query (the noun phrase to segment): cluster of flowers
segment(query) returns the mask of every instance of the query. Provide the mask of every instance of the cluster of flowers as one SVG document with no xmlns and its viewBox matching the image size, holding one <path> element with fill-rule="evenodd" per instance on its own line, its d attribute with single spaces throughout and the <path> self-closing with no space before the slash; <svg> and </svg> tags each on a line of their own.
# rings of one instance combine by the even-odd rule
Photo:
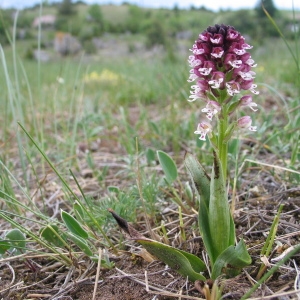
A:
<svg viewBox="0 0 300 300">
<path fill-rule="evenodd" d="M 198 99 L 203 99 L 206 103 L 206 107 L 201 111 L 206 113 L 207 118 L 211 121 L 214 115 L 220 113 L 225 104 L 227 108 L 233 98 L 243 90 L 248 91 L 256 95 L 260 93 L 256 89 L 257 85 L 254 84 L 255 72 L 251 71 L 256 65 L 250 54 L 247 50 L 253 48 L 249 44 L 245 43 L 245 38 L 231 26 L 221 25 L 217 25 L 209 27 L 203 32 L 199 36 L 191 50 L 193 54 L 188 59 L 191 68 L 188 82 L 196 81 L 196 84 L 191 87 L 191 94 L 188 101 L 194 101 Z M 252 94 L 246 94 L 239 99 L 237 103 L 231 106 L 227 113 L 231 114 L 236 107 L 247 106 L 256 111 L 257 104 L 252 101 Z M 200 139 L 205 140 L 206 134 L 212 130 L 211 122 L 201 122 L 198 126 L 196 134 L 200 134 Z M 250 116 L 245 116 L 237 120 L 237 126 L 241 128 L 248 128 L 249 130 L 256 131 L 256 126 L 251 126 L 252 120 Z"/>
</svg>

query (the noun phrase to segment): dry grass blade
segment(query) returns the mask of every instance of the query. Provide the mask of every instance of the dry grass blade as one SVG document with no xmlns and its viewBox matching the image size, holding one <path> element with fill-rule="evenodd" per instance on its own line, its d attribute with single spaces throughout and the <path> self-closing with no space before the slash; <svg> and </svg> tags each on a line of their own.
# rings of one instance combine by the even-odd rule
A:
<svg viewBox="0 0 300 300">
<path fill-rule="evenodd" d="M 93 293 L 93 298 L 91 299 L 95 300 L 96 299 L 96 295 L 98 283 L 100 273 L 101 263 L 102 254 L 102 250 L 103 249 L 99 248 L 98 253 L 98 259 L 97 270 L 95 280 L 94 290 Z"/>
<path fill-rule="evenodd" d="M 242 167 L 241 165 L 241 170 L 245 162 L 249 162 L 252 163 L 260 165 L 265 166 L 272 168 L 277 169 L 284 171 L 286 171 L 292 173 L 299 174 L 300 176 L 300 172 L 292 169 L 286 168 L 281 166 L 275 165 L 270 164 L 258 161 L 251 160 L 249 159 L 245 159 L 245 161 L 244 160 Z"/>
<path fill-rule="evenodd" d="M 204 298 L 202 298 L 189 296 L 187 295 L 177 294 L 169 292 L 167 292 L 162 288 L 158 288 L 154 286 L 150 285 L 147 285 L 146 282 L 144 282 L 138 279 L 133 276 L 128 274 L 125 272 L 121 270 L 116 268 L 118 272 L 130 279 L 146 287 L 148 287 L 149 291 L 147 292 L 151 294 L 161 295 L 178 298 L 185 299 L 200 300 Z"/>
</svg>

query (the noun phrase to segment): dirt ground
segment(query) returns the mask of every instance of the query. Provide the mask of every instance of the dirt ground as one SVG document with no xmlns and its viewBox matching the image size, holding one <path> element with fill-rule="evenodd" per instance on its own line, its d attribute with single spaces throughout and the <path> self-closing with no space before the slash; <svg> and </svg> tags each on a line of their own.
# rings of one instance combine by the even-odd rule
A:
<svg viewBox="0 0 300 300">
<path fill-rule="evenodd" d="M 286 248 L 299 243 L 300 188 L 289 189 L 284 185 L 279 183 L 267 173 L 262 172 L 260 180 L 256 177 L 256 185 L 253 189 L 253 199 L 239 202 L 235 214 L 235 219 L 238 238 L 243 237 L 247 245 L 253 261 L 239 276 L 229 279 L 221 279 L 219 283 L 223 291 L 223 299 L 240 299 L 253 285 L 259 268 L 261 264 L 260 251 L 265 241 L 272 222 L 280 204 L 285 204 L 279 223 L 276 241 L 280 246 L 272 254 L 272 258 L 281 254 Z M 98 283 L 94 299 L 103 300 L 114 299 L 118 300 L 169 299 L 205 299 L 195 284 L 186 280 L 163 264 L 146 255 L 142 248 L 131 241 L 126 241 L 124 249 L 117 256 L 108 252 L 111 261 L 115 262 L 115 268 L 110 269 L 100 268 Z M 73 267 L 68 268 L 42 255 L 32 255 L 27 254 L 26 259 L 18 258 L 4 260 L 0 261 L 1 287 L 0 291 L 2 299 L 75 299 L 84 300 L 93 299 L 97 265 L 84 256 L 79 260 L 75 262 Z M 300 262 L 299 256 L 295 255 L 288 263 L 283 266 L 251 296 L 260 299 L 296 299 L 296 295 L 288 292 L 293 292 L 295 280 L 298 276 L 297 269 Z M 190 235 L 185 244 L 177 245 L 174 238 L 174 245 L 189 251 L 202 257 L 204 251 L 200 236 L 195 236 L 191 229 Z M 196 221 L 196 215 L 190 215 L 185 218 L 186 230 L 193 228 Z M 175 213 L 169 212 L 168 219 L 176 218 Z M 174 234 L 176 237 L 176 226 L 170 222 L 169 226 L 175 228 Z M 248 186 L 252 181 L 250 177 L 249 182 L 245 181 L 243 185 Z M 265 191 L 263 195 L 259 194 L 258 188 Z M 269 257 L 269 263 L 273 264 Z"/>
</svg>

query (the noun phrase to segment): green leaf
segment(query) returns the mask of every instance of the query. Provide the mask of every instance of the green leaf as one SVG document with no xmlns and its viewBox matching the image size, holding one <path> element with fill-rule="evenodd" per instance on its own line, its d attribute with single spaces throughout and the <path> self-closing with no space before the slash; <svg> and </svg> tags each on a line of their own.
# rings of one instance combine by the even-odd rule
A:
<svg viewBox="0 0 300 300">
<path fill-rule="evenodd" d="M 120 190 L 118 187 L 114 186 L 108 186 L 107 188 L 108 192 L 112 193 L 119 194 Z"/>
<path fill-rule="evenodd" d="M 231 245 L 234 245 L 235 239 L 235 231 L 231 219 L 232 219 L 228 203 L 228 197 L 224 180 L 223 173 L 220 161 L 216 153 L 214 151 L 214 162 L 212 172 L 210 190 L 210 198 L 209 203 L 208 218 L 212 243 L 214 254 L 212 261 L 212 265 L 220 254 Z"/>
<path fill-rule="evenodd" d="M 41 230 L 41 235 L 45 240 L 54 245 L 58 247 L 63 247 L 64 245 L 63 241 L 59 238 L 62 238 L 62 236 L 59 232 L 58 226 L 54 225 L 47 225 L 46 227 Z"/>
<path fill-rule="evenodd" d="M 0 238 L 0 255 L 1 255 L 5 254 L 7 250 L 11 247 L 11 244 L 6 240 L 2 240 L 4 239 Z"/>
<path fill-rule="evenodd" d="M 278 227 L 280 218 L 280 215 L 284 206 L 285 205 L 281 204 L 275 217 L 273 221 L 266 240 L 260 254 L 261 256 L 265 256 L 264 255 L 268 257 L 270 255 L 274 242 Z"/>
<path fill-rule="evenodd" d="M 228 114 L 232 114 L 236 109 L 239 105 L 240 103 L 241 102 L 237 101 L 233 103 L 229 106 L 228 113 Z"/>
<path fill-rule="evenodd" d="M 152 164 L 150 163 L 156 160 L 156 158 L 155 151 L 153 149 L 149 148 L 148 148 L 146 152 L 146 157 L 148 165 L 149 164 Z"/>
<path fill-rule="evenodd" d="M 205 280 L 205 277 L 198 272 L 205 271 L 206 267 L 204 263 L 201 259 L 196 256 L 181 250 L 179 250 L 169 246 L 156 241 L 152 240 L 146 238 L 131 226 L 126 220 L 122 218 L 118 215 L 110 208 L 109 211 L 115 219 L 122 230 L 126 232 L 132 239 L 138 242 L 146 248 L 146 250 L 168 265 L 184 277 L 188 277 L 191 281 L 200 280 Z"/>
<path fill-rule="evenodd" d="M 193 180 L 193 183 L 196 191 L 200 197 L 200 201 L 198 217 L 198 221 L 200 233 L 209 256 L 212 261 L 214 260 L 214 254 L 213 241 L 210 233 L 209 222 L 209 213 L 210 187 L 210 179 L 205 170 L 196 158 L 192 154 L 187 154 L 185 158 L 185 164 Z"/>
<path fill-rule="evenodd" d="M 105 126 L 99 126 L 92 128 L 90 132 L 90 136 L 92 137 L 98 135 L 99 133 L 103 131 L 104 127 Z"/>
<path fill-rule="evenodd" d="M 236 129 L 237 124 L 235 123 L 233 123 L 229 125 L 225 132 L 224 138 L 224 142 L 227 142 L 231 139 L 235 129 Z"/>
<path fill-rule="evenodd" d="M 194 198 L 193 196 L 193 192 L 191 187 L 189 183 L 190 182 L 186 182 L 184 186 L 184 190 L 185 194 L 188 198 L 189 201 L 192 202 Z"/>
<path fill-rule="evenodd" d="M 273 220 L 269 233 L 262 249 L 261 250 L 260 255 L 268 257 L 270 254 L 273 246 L 277 231 L 279 223 L 280 217 L 280 215 L 284 206 L 285 205 L 281 204 L 275 217 Z M 262 276 L 265 271 L 265 265 L 266 264 L 262 263 L 257 274 L 256 279 L 258 279 Z"/>
<path fill-rule="evenodd" d="M 71 233 L 67 233 L 68 237 L 69 238 L 88 256 L 93 256 L 93 253 L 90 248 L 86 241 L 82 238 L 78 236 Z"/>
<path fill-rule="evenodd" d="M 166 177 L 166 179 L 170 185 L 171 184 L 177 179 L 178 174 L 176 165 L 173 159 L 166 153 L 160 150 L 158 150 L 157 153 L 158 159 L 161 165 Z"/>
<path fill-rule="evenodd" d="M 160 132 L 158 127 L 156 123 L 151 121 L 149 123 L 152 128 L 157 135 L 160 135 Z"/>
<path fill-rule="evenodd" d="M 82 204 L 79 204 L 77 200 L 76 200 L 73 206 L 74 213 L 77 219 L 81 221 L 85 220 L 84 219 L 85 213 L 81 205 Z"/>
<path fill-rule="evenodd" d="M 200 196 L 200 202 L 201 200 L 205 201 L 207 207 L 209 206 L 210 190 L 210 178 L 207 174 L 205 170 L 198 160 L 192 155 L 188 153 L 185 157 L 185 164 L 193 180 L 193 183 L 195 188 L 197 192 Z"/>
<path fill-rule="evenodd" d="M 101 259 L 101 269 L 105 268 L 106 269 L 112 269 L 115 265 L 115 263 L 113 262 L 108 261 L 104 259 Z M 99 259 L 99 257 L 95 256 L 91 256 L 90 259 L 95 262 L 97 263 Z"/>
<path fill-rule="evenodd" d="M 212 276 L 211 274 L 212 279 L 215 279 L 223 273 L 230 277 L 236 276 L 240 273 L 243 268 L 251 263 L 251 258 L 246 248 L 246 246 L 243 240 L 240 240 L 237 246 L 235 247 L 231 245 L 219 256 L 214 264 L 212 271 Z"/>
<path fill-rule="evenodd" d="M 15 249 L 19 250 L 20 253 L 25 249 L 26 245 L 25 235 L 18 229 L 11 229 L 6 235 L 6 240 L 7 238 L 10 242 L 11 247 L 15 248 Z"/>
<path fill-rule="evenodd" d="M 181 250 L 179 250 L 164 244 L 148 239 L 139 239 L 135 240 L 142 245 L 148 252 L 155 256 L 184 277 L 188 277 L 188 279 L 192 281 L 201 280 L 205 280 L 207 279 L 198 272 L 203 271 L 206 269 L 204 262 L 200 258 L 196 256 Z"/>
<path fill-rule="evenodd" d="M 74 234 L 82 238 L 86 239 L 88 238 L 88 234 L 87 231 L 84 230 L 79 222 L 72 216 L 68 213 L 62 210 L 61 211 L 61 215 L 62 219 L 69 230 Z"/>
</svg>

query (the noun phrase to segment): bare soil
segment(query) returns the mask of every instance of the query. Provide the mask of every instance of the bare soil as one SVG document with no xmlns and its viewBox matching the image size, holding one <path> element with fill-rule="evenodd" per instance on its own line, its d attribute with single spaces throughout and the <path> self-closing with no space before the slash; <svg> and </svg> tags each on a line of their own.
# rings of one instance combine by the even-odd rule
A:
<svg viewBox="0 0 300 300">
<path fill-rule="evenodd" d="M 240 191 L 240 201 L 236 204 L 235 219 L 238 238 L 244 238 L 253 260 L 252 265 L 246 268 L 239 276 L 229 279 L 221 279 L 219 283 L 223 290 L 223 299 L 240 299 L 253 285 L 259 268 L 261 264 L 260 251 L 266 240 L 266 236 L 281 203 L 285 205 L 280 218 L 276 241 L 280 246 L 270 255 L 274 258 L 279 255 L 286 249 L 299 243 L 300 187 L 290 188 L 270 175 L 269 171 L 261 171 L 258 177 L 256 172 L 252 171 L 253 177 L 243 179 Z M 45 255 L 27 254 L 22 257 L 15 257 L 0 260 L 1 287 L 0 291 L 2 299 L 77 299 L 82 300 L 93 299 L 97 266 L 83 255 L 70 269 Z M 197 284 L 189 282 L 163 264 L 147 254 L 142 248 L 131 241 L 126 241 L 123 245 L 124 249 L 115 256 L 112 251 L 107 251 L 111 261 L 115 262 L 115 268 L 111 269 L 100 268 L 98 283 L 94 299 L 102 300 L 111 299 L 123 300 L 128 299 L 205 299 Z M 294 290 L 294 283 L 297 276 L 297 267 L 300 263 L 298 254 L 293 259 L 283 266 L 251 296 L 260 299 L 296 299 L 296 294 L 288 294 Z M 195 230 L 196 214 L 184 215 L 185 229 L 188 234 L 185 242 L 180 241 L 179 236 L 178 216 L 176 210 L 171 210 L 161 217 L 170 222 L 166 226 L 169 230 L 173 230 L 173 245 L 203 257 L 204 250 L 201 239 Z M 252 197 L 245 201 L 241 198 L 247 193 L 251 193 Z M 140 228 L 144 227 L 143 223 L 139 223 Z M 269 262 L 274 265 L 269 257 Z"/>
</svg>

